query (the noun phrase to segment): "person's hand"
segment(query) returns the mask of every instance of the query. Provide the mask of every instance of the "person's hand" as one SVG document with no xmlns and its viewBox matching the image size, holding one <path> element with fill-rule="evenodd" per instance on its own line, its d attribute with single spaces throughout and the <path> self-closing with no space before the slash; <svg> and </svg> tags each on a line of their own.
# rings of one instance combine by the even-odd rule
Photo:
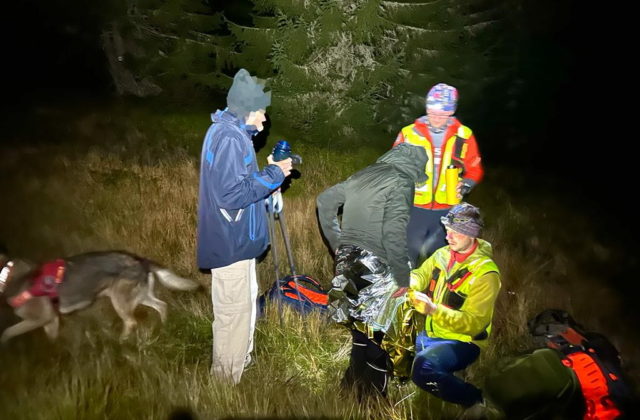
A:
<svg viewBox="0 0 640 420">
<path fill-rule="evenodd" d="M 397 298 L 402 296 L 407 292 L 408 288 L 409 287 L 400 287 L 392 294 L 392 298 Z"/>
<path fill-rule="evenodd" d="M 273 160 L 273 156 L 270 154 L 267 158 L 268 164 L 278 166 L 282 171 L 285 177 L 289 176 L 291 172 L 292 168 L 292 160 L 293 159 L 289 158 L 279 161 L 275 161 Z"/>
<path fill-rule="evenodd" d="M 467 184 L 462 181 L 459 181 L 457 185 L 456 190 L 456 194 L 458 199 L 462 199 L 464 195 L 466 195 L 470 192 L 471 188 L 470 185 Z"/>
<path fill-rule="evenodd" d="M 416 291 L 412 290 L 408 295 L 410 301 L 416 311 L 422 314 L 427 315 L 433 314 L 437 310 L 437 306 L 426 294 Z"/>
<path fill-rule="evenodd" d="M 456 188 L 456 196 L 460 201 L 463 197 L 463 195 L 462 190 L 463 184 L 461 180 L 457 185 Z"/>
</svg>

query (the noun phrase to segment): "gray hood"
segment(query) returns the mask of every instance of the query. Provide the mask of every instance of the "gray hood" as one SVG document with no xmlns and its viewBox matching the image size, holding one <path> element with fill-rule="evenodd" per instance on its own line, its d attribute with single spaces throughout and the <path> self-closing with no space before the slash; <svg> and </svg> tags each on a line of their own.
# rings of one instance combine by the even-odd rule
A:
<svg viewBox="0 0 640 420">
<path fill-rule="evenodd" d="M 424 147 L 420 146 L 416 146 L 406 143 L 401 143 L 393 148 L 377 159 L 377 163 L 389 163 L 405 174 L 416 183 L 420 184 L 427 182 L 427 176 L 425 170 L 428 158 Z"/>
</svg>

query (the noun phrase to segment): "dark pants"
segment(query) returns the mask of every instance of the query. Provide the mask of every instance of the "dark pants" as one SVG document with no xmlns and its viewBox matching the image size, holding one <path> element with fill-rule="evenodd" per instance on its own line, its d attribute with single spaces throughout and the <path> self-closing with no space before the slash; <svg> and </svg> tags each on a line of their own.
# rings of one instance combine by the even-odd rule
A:
<svg viewBox="0 0 640 420">
<path fill-rule="evenodd" d="M 379 394 L 386 397 L 387 384 L 391 376 L 391 361 L 387 352 L 382 349 L 378 343 L 382 341 L 383 333 L 376 332 L 373 339 L 368 338 L 366 334 L 352 328 L 352 347 L 349 367 L 347 369 L 342 380 L 342 387 L 350 390 L 354 388 L 359 398 Z"/>
<path fill-rule="evenodd" d="M 464 369 L 476 360 L 480 352 L 479 348 L 476 344 L 459 341 L 429 337 L 422 331 L 416 339 L 416 356 L 413 363 L 412 378 L 413 382 L 424 390 L 446 401 L 469 407 L 478 402 L 482 402 L 482 395 L 479 389 L 455 376 L 453 372 Z"/>
<path fill-rule="evenodd" d="M 418 207 L 412 206 L 410 214 L 410 219 L 407 228 L 407 243 L 409 255 L 413 268 L 417 268 L 432 254 L 438 249 L 446 245 L 446 232 L 439 218 L 448 214 L 449 209 L 439 210 L 431 210 Z"/>
</svg>

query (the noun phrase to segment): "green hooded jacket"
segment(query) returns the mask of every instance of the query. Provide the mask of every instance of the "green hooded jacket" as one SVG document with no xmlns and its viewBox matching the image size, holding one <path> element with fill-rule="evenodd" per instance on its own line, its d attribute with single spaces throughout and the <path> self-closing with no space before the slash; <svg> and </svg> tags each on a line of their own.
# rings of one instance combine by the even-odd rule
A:
<svg viewBox="0 0 640 420">
<path fill-rule="evenodd" d="M 317 201 L 319 220 L 323 233 L 334 252 L 341 245 L 355 245 L 370 251 L 390 266 L 396 282 L 401 287 L 408 286 L 410 269 L 406 240 L 406 231 L 413 199 L 415 184 L 426 182 L 425 167 L 428 159 L 424 148 L 403 143 L 393 148 L 378 159 L 375 163 L 354 174 L 344 181 L 326 190 L 318 196 Z M 337 218 L 340 206 L 343 210 L 341 223 Z"/>
</svg>

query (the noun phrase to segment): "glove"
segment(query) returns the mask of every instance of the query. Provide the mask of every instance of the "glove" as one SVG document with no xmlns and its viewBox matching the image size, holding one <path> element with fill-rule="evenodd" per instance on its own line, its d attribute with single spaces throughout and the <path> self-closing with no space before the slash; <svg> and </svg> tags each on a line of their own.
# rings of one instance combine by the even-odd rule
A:
<svg viewBox="0 0 640 420">
<path fill-rule="evenodd" d="M 268 204 L 269 210 L 276 214 L 281 212 L 283 208 L 283 202 L 282 195 L 279 189 L 275 191 L 274 191 L 268 200 Z"/>
</svg>

